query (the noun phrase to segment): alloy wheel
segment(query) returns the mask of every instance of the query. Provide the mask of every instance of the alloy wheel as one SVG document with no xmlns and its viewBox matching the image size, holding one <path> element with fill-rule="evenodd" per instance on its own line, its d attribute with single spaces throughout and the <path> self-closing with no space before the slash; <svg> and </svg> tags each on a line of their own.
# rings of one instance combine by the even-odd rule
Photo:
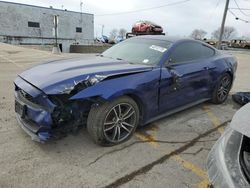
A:
<svg viewBox="0 0 250 188">
<path fill-rule="evenodd" d="M 131 135 L 133 131 L 136 126 L 136 121 L 137 117 L 135 110 L 133 106 L 127 103 L 120 103 L 115 106 L 108 112 L 104 121 L 103 132 L 104 130 L 104 135 L 109 142 L 116 143 L 120 142 L 124 140 L 129 136 Z"/>
<path fill-rule="evenodd" d="M 231 77 L 229 75 L 225 75 L 221 80 L 218 91 L 217 92 L 217 96 L 220 101 L 224 101 L 226 99 L 230 89 L 231 85 Z"/>
</svg>

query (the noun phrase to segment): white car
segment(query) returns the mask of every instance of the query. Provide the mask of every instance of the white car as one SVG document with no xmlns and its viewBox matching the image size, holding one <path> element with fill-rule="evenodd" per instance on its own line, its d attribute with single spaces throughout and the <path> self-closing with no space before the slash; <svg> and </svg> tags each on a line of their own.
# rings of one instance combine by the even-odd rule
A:
<svg viewBox="0 0 250 188">
<path fill-rule="evenodd" d="M 214 188 L 246 188 L 250 187 L 250 139 L 250 103 L 248 103 L 239 110 L 235 114 L 229 127 L 220 138 L 213 147 L 209 154 L 207 162 L 207 166 L 209 179 Z"/>
</svg>

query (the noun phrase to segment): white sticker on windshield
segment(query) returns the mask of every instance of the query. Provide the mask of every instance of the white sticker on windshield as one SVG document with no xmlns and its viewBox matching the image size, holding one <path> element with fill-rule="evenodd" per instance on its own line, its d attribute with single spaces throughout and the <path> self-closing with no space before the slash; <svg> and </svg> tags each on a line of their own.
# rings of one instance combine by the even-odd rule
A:
<svg viewBox="0 0 250 188">
<path fill-rule="evenodd" d="M 151 45 L 153 46 L 150 46 L 150 49 L 158 51 L 162 53 L 164 53 L 167 49 L 160 46 L 155 45 Z"/>
<path fill-rule="evenodd" d="M 150 61 L 148 59 L 144 59 L 143 62 L 144 63 L 148 63 Z"/>
</svg>

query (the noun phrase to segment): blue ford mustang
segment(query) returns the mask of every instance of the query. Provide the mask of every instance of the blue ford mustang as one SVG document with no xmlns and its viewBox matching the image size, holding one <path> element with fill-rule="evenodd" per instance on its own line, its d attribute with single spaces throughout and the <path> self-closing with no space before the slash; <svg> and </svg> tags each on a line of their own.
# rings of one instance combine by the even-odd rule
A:
<svg viewBox="0 0 250 188">
<path fill-rule="evenodd" d="M 43 142 L 49 139 L 56 138 L 69 132 L 75 131 L 86 125 L 89 133 L 97 144 L 108 146 L 118 144 L 130 138 L 134 132 L 137 126 L 142 126 L 163 117 L 208 100 L 219 105 L 226 100 L 234 79 L 237 66 L 237 60 L 230 55 L 223 54 L 212 47 L 202 42 L 189 39 L 180 39 L 162 36 L 141 36 L 129 39 L 110 48 L 100 55 L 84 59 L 71 59 L 55 61 L 38 65 L 20 74 L 14 82 L 15 86 L 15 108 L 17 119 L 21 126 L 34 140 Z"/>
</svg>

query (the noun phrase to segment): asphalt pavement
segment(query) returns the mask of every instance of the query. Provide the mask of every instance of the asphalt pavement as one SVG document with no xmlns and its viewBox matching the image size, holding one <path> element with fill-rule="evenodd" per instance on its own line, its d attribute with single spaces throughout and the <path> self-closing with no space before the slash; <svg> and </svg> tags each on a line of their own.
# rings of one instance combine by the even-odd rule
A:
<svg viewBox="0 0 250 188">
<path fill-rule="evenodd" d="M 93 143 L 85 128 L 75 135 L 69 135 L 62 139 L 44 144 L 34 142 L 19 126 L 15 118 L 14 108 L 13 81 L 18 73 L 44 61 L 67 58 L 92 56 L 88 54 L 68 54 L 54 55 L 48 52 L 24 48 L 0 43 L 0 170 L 0 187 L 92 187 L 159 187 L 170 188 L 189 187 L 206 188 L 209 184 L 206 172 L 206 160 L 208 153 L 213 145 L 223 132 L 237 110 L 239 106 L 232 101 L 231 96 L 223 105 L 216 105 L 205 103 L 154 122 L 137 130 L 135 134 L 128 142 L 112 147 L 101 147 Z M 231 94 L 238 91 L 250 91 L 249 81 L 250 77 L 250 52 L 232 52 L 239 60 L 237 75 Z"/>
</svg>

